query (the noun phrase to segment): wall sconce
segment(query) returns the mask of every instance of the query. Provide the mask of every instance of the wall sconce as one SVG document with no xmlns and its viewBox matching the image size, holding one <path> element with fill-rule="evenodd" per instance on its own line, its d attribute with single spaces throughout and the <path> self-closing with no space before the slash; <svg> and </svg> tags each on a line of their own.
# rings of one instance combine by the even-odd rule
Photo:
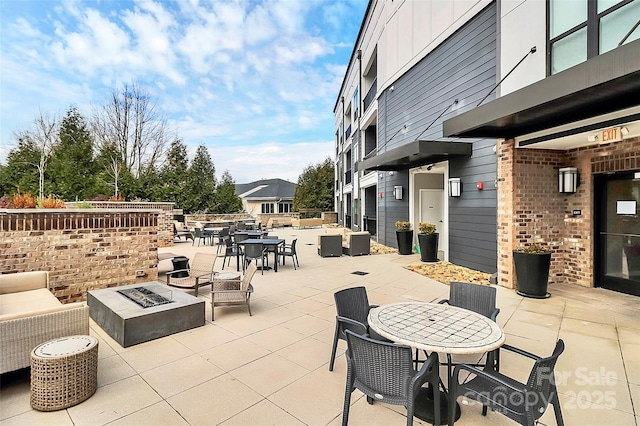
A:
<svg viewBox="0 0 640 426">
<path fill-rule="evenodd" d="M 559 168 L 559 193 L 575 193 L 577 189 L 579 182 L 579 177 L 578 173 L 577 168 L 573 167 L 568 167 L 564 168 Z"/>
<path fill-rule="evenodd" d="M 625 135 L 629 134 L 629 129 L 625 126 L 624 126 L 620 128 L 620 131 L 623 136 L 627 136 Z"/>
<path fill-rule="evenodd" d="M 448 180 L 449 186 L 449 193 L 450 197 L 460 197 L 462 189 L 461 180 L 460 178 L 451 178 Z"/>
<path fill-rule="evenodd" d="M 394 196 L 396 200 L 402 200 L 403 194 L 403 190 L 402 186 L 394 186 Z"/>
</svg>

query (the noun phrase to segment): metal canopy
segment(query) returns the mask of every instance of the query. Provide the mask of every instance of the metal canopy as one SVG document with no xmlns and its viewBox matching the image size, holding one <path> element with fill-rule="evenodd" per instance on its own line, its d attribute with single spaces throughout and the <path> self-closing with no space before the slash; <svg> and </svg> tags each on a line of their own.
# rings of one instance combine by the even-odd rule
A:
<svg viewBox="0 0 640 426">
<path fill-rule="evenodd" d="M 419 140 L 403 145 L 357 163 L 355 168 L 359 171 L 366 170 L 376 170 L 391 171 L 404 170 L 446 160 L 451 157 L 458 156 L 470 156 L 472 153 L 472 144 L 467 142 L 450 142 Z"/>
<path fill-rule="evenodd" d="M 443 137 L 503 138 L 508 139 L 527 134 L 621 110 L 640 104 L 640 40 L 636 40 L 554 75 L 447 120 L 443 124 Z"/>
</svg>

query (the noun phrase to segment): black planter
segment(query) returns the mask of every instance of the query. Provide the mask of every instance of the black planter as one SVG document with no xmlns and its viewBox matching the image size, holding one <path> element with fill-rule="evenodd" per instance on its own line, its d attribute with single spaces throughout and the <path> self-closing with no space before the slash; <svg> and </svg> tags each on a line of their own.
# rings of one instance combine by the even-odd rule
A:
<svg viewBox="0 0 640 426">
<path fill-rule="evenodd" d="M 411 255 L 413 252 L 412 248 L 413 236 L 413 231 L 412 230 L 408 231 L 396 231 L 398 245 L 399 255 Z"/>
<path fill-rule="evenodd" d="M 525 253 L 513 251 L 513 257 L 515 266 L 517 282 L 517 293 L 522 296 L 534 298 L 546 298 L 550 296 L 547 290 L 551 258 L 551 253 L 544 253 L 540 254 L 532 253 Z"/>
<path fill-rule="evenodd" d="M 418 233 L 418 237 L 421 257 L 421 261 L 426 262 L 437 262 L 438 260 L 437 256 L 438 252 L 438 233 L 428 234 L 430 235 Z"/>
</svg>

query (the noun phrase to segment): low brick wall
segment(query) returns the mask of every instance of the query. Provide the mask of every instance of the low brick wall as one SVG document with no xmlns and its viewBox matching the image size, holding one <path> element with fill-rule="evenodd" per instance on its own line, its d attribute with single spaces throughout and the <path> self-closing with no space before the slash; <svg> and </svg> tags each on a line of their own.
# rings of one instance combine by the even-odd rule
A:
<svg viewBox="0 0 640 426">
<path fill-rule="evenodd" d="M 13 210 L 0 209 L 0 232 L 2 236 L 0 243 L 0 270 L 2 274 L 39 270 L 49 271 L 51 288 L 55 296 L 63 303 L 85 300 L 88 290 L 152 281 L 158 278 L 157 264 L 158 228 L 159 211 L 84 209 L 35 209 Z M 136 271 L 142 271 L 144 276 L 136 278 Z"/>
<path fill-rule="evenodd" d="M 87 203 L 91 204 L 92 208 L 101 209 L 114 209 L 137 210 L 158 210 L 158 247 L 169 247 L 174 245 L 174 237 L 173 218 L 174 214 L 182 214 L 182 210 L 175 210 L 173 202 L 121 202 L 99 201 L 86 201 L 82 203 Z M 66 205 L 70 208 L 74 208 L 75 202 L 67 202 Z"/>
</svg>

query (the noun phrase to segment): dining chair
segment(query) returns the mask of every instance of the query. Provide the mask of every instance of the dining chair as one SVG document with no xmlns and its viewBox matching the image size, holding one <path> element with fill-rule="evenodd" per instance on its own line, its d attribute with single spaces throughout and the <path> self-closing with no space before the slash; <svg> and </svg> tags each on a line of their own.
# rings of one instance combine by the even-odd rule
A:
<svg viewBox="0 0 640 426">
<path fill-rule="evenodd" d="M 216 253 L 219 254 L 220 250 L 225 247 L 225 238 L 229 236 L 229 228 L 227 227 L 223 227 L 218 234 L 218 244 Z"/>
<path fill-rule="evenodd" d="M 267 257 L 267 253 L 263 245 L 264 244 L 246 244 L 244 250 L 244 255 L 245 265 L 248 265 L 251 260 L 254 260 L 254 263 L 256 263 L 259 258 L 261 261 L 261 270 L 262 276 L 264 273 L 265 266 L 265 261 Z"/>
<path fill-rule="evenodd" d="M 346 340 L 345 333 L 346 329 L 359 330 L 363 330 L 373 338 L 378 340 L 390 342 L 388 340 L 379 335 L 369 328 L 367 319 L 370 309 L 377 307 L 377 305 L 370 305 L 368 299 L 366 288 L 363 286 L 344 289 L 334 293 L 334 297 L 337 314 L 336 319 L 336 324 L 329 368 L 329 371 L 333 371 L 338 341 L 339 339 Z"/>
<path fill-rule="evenodd" d="M 238 256 L 242 257 L 243 253 L 242 249 L 234 244 L 231 236 L 226 236 L 224 241 L 225 247 L 225 253 L 223 259 L 223 263 L 222 268 L 224 271 L 225 263 L 228 266 L 233 258 L 237 258 Z"/>
<path fill-rule="evenodd" d="M 491 286 L 460 282 L 451 282 L 450 289 L 449 298 L 441 300 L 437 303 L 443 303 L 469 310 L 480 314 L 490 319 L 495 322 L 500 309 L 496 307 L 496 288 Z M 499 371 L 500 355 L 499 348 L 494 351 L 494 356 L 491 361 L 495 363 L 496 370 Z M 470 365 L 479 366 L 483 366 L 484 364 L 479 363 Z M 449 371 L 453 363 L 449 362 Z M 451 356 L 448 356 L 449 361 Z"/>
<path fill-rule="evenodd" d="M 285 265 L 285 257 L 291 257 L 293 265 L 295 270 L 299 265 L 296 248 L 297 239 L 294 239 L 291 244 L 284 244 L 283 249 L 279 251 L 279 257 L 282 257 L 282 265 Z M 297 267 L 296 266 L 297 263 Z"/>
<path fill-rule="evenodd" d="M 346 330 L 345 335 L 347 342 L 347 374 L 342 422 L 342 426 L 347 426 L 351 402 L 351 394 L 356 388 L 365 394 L 369 403 L 378 401 L 394 405 L 404 405 L 407 410 L 407 426 L 413 425 L 415 399 L 422 386 L 427 383 L 439 390 L 439 365 L 437 352 L 432 353 L 418 371 L 414 370 L 411 347 L 377 340 Z M 434 420 L 436 425 L 440 425 L 440 392 L 434 392 Z"/>
<path fill-rule="evenodd" d="M 497 371 L 492 363 L 488 363 L 483 370 L 467 364 L 462 364 L 455 366 L 451 382 L 449 386 L 449 397 L 451 402 L 456 401 L 457 397 L 462 395 L 467 398 L 475 400 L 483 404 L 482 414 L 486 415 L 488 407 L 522 425 L 533 426 L 546 410 L 549 404 L 553 405 L 557 426 L 563 426 L 564 424 L 554 377 L 554 368 L 558 358 L 563 353 L 565 346 L 563 340 L 559 338 L 551 356 L 543 358 L 510 345 L 502 345 L 504 349 L 529 358 L 535 361 L 526 383 L 522 383 Z M 449 403 L 449 426 L 453 426 L 454 418 L 452 414 L 456 404 Z M 465 373 L 461 384 L 460 379 L 461 373 Z"/>
<path fill-rule="evenodd" d="M 198 241 L 198 248 L 202 239 L 203 240 L 206 246 L 207 242 L 208 238 L 209 240 L 209 235 L 205 234 L 204 230 L 203 229 L 196 226 L 194 229 L 195 238 L 193 239 L 192 246 L 194 245 L 196 238 Z"/>
</svg>

